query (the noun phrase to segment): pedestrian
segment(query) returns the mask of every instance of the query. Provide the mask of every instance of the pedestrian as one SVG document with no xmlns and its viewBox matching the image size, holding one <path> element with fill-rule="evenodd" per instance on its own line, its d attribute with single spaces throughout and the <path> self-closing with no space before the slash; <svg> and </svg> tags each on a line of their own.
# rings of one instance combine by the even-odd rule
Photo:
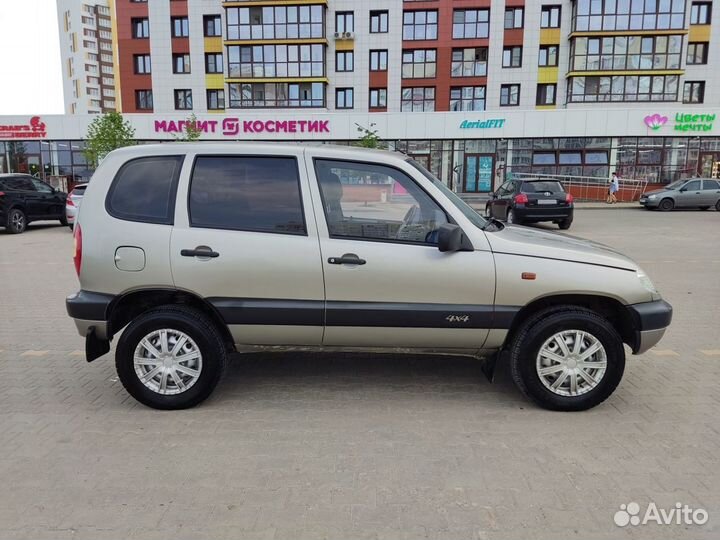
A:
<svg viewBox="0 0 720 540">
<path fill-rule="evenodd" d="M 613 204 L 618 202 L 617 199 L 616 194 L 619 190 L 619 178 L 617 172 L 613 172 L 609 185 L 607 201 L 608 204 Z"/>
</svg>

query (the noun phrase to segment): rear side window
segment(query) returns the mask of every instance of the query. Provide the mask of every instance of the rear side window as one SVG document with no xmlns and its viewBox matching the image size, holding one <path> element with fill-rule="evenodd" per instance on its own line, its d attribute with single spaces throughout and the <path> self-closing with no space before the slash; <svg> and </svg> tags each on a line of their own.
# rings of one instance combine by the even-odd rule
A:
<svg viewBox="0 0 720 540">
<path fill-rule="evenodd" d="M 715 190 L 720 189 L 720 184 L 718 181 L 705 179 L 704 181 L 703 179 L 703 189 L 706 190 Z"/>
<path fill-rule="evenodd" d="M 199 156 L 195 162 L 189 194 L 190 225 L 196 227 L 292 234 L 307 234 L 302 204 L 297 160 L 293 157 L 245 156 Z"/>
<path fill-rule="evenodd" d="M 177 184 L 184 156 L 154 156 L 131 160 L 121 167 L 112 183 L 106 202 L 106 208 L 109 214 L 120 219 L 162 224 L 172 224 L 173 222 Z"/>
<path fill-rule="evenodd" d="M 1 180 L 3 189 L 10 191 L 36 191 L 30 178 L 24 177 L 12 177 Z"/>
</svg>

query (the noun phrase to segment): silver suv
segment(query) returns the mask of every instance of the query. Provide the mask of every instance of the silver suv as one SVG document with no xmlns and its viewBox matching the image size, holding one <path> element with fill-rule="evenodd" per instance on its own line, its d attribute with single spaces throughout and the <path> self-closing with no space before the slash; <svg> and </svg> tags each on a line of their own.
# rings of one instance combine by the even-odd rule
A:
<svg viewBox="0 0 720 540">
<path fill-rule="evenodd" d="M 635 262 L 608 248 L 594 243 L 484 219 L 420 165 L 401 154 L 341 147 L 261 144 L 177 144 L 136 146 L 112 152 L 100 165 L 87 189 L 75 230 L 75 265 L 82 289 L 65 302 L 85 342 L 88 362 L 108 353 L 111 339 L 119 334 L 115 357 L 118 376 L 129 393 L 142 403 L 162 410 L 192 407 L 207 398 L 221 378 L 229 352 L 270 348 L 334 350 L 383 350 L 412 353 L 443 351 L 483 358 L 489 375 L 497 357 L 510 363 L 513 378 L 522 392 L 546 408 L 578 411 L 598 405 L 614 391 L 624 372 L 626 343 L 637 355 L 657 343 L 670 323 L 672 310 Z"/>
</svg>

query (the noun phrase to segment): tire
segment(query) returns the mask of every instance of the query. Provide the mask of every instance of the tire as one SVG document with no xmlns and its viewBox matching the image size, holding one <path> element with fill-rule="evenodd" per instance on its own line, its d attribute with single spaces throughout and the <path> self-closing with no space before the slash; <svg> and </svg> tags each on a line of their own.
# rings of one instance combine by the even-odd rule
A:
<svg viewBox="0 0 720 540">
<path fill-rule="evenodd" d="M 69 222 L 68 226 L 71 232 L 72 231 L 74 230 L 74 224 L 70 223 Z"/>
<path fill-rule="evenodd" d="M 513 209 L 509 209 L 507 212 L 506 218 L 506 222 L 509 224 L 514 224 L 519 225 L 521 224 L 521 220 L 517 218 Z"/>
<path fill-rule="evenodd" d="M 491 217 L 491 210 L 489 205 L 486 205 L 485 210 L 485 217 Z"/>
<path fill-rule="evenodd" d="M 572 223 L 572 218 L 568 218 L 559 222 L 558 225 L 561 230 L 568 230 L 570 227 Z"/>
<path fill-rule="evenodd" d="M 662 211 L 669 211 L 673 209 L 674 207 L 674 202 L 673 200 L 669 198 L 664 198 L 666 199 L 661 200 L 658 206 L 658 209 Z"/>
<path fill-rule="evenodd" d="M 513 380 L 524 395 L 546 409 L 564 411 L 577 411 L 589 409 L 605 401 L 613 392 L 622 378 L 625 364 L 625 353 L 622 341 L 614 327 L 605 319 L 591 310 L 574 306 L 557 306 L 537 313 L 525 322 L 515 335 L 510 347 L 510 360 Z M 570 337 L 577 335 L 576 331 L 583 332 L 583 342 L 587 341 L 586 351 L 594 339 L 602 348 L 588 358 L 592 361 L 605 361 L 604 372 L 600 373 L 599 368 L 586 371 L 576 367 L 574 375 L 566 374 L 560 364 L 540 355 L 541 348 L 560 344 L 551 338 L 564 332 Z M 543 381 L 538 370 L 547 365 L 556 368 L 557 375 L 547 374 Z M 581 370 L 592 378 L 600 377 L 594 386 L 580 375 Z M 552 391 L 551 386 L 564 375 L 558 389 Z M 573 378 L 577 381 L 574 395 L 570 386 Z M 573 347 L 573 342 L 565 346 Z M 563 356 L 561 351 L 555 356 Z"/>
<path fill-rule="evenodd" d="M 5 225 L 7 231 L 11 234 L 19 234 L 25 231 L 28 224 L 26 215 L 21 209 L 13 208 L 8 213 Z"/>
<path fill-rule="evenodd" d="M 64 226 L 68 226 L 67 216 L 65 215 L 63 215 L 59 220 L 61 225 Z"/>
<path fill-rule="evenodd" d="M 217 327 L 203 314 L 195 310 L 179 306 L 163 306 L 143 314 L 130 323 L 119 340 L 116 353 L 116 367 L 119 378 L 127 391 L 139 402 L 156 409 L 172 410 L 190 408 L 204 401 L 212 392 L 222 377 L 227 360 L 225 344 Z M 167 352 L 184 336 L 188 338 L 178 352 L 185 356 L 194 356 L 197 351 L 200 355 L 190 360 L 180 360 L 180 366 L 188 370 L 184 373 L 163 366 L 163 362 L 153 362 L 154 358 L 141 343 L 145 338 L 158 347 L 157 351 L 162 352 L 161 336 L 155 342 L 153 335 L 166 329 Z M 160 368 L 159 372 L 149 378 L 147 384 L 141 381 L 140 373 L 147 374 Z M 135 353 L 146 358 L 147 364 L 135 365 Z M 163 378 L 166 393 L 161 392 Z M 194 378 L 191 373 L 200 371 Z M 177 384 L 176 377 L 183 383 Z"/>
<path fill-rule="evenodd" d="M 701 209 L 699 210 L 705 211 L 710 209 L 712 207 L 710 206 L 702 206 L 698 208 Z"/>
<path fill-rule="evenodd" d="M 715 207 L 716 211 L 719 211 L 720 213 L 720 201 L 719 199 L 716 203 Z"/>
</svg>

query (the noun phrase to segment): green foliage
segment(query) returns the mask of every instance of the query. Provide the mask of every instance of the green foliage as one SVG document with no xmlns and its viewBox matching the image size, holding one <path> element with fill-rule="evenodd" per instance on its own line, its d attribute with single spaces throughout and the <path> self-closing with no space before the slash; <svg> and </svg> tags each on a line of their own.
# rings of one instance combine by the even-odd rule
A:
<svg viewBox="0 0 720 540">
<path fill-rule="evenodd" d="M 176 142 L 190 142 L 198 140 L 203 132 L 197 127 L 197 119 L 194 113 L 187 118 L 185 120 L 182 125 L 182 133 L 173 136 Z"/>
<path fill-rule="evenodd" d="M 373 128 L 377 125 L 375 123 L 371 123 L 369 129 L 356 123 L 357 131 L 362 134 L 358 142 L 358 146 L 366 148 L 382 148 L 382 141 L 378 135 L 377 136 L 378 130 Z"/>
<path fill-rule="evenodd" d="M 86 148 L 84 152 L 88 164 L 93 167 L 97 167 L 98 163 L 110 152 L 115 149 L 135 144 L 135 131 L 131 124 L 123 119 L 121 114 L 117 112 L 111 112 L 96 117 L 89 126 L 86 136 L 85 142 Z"/>
</svg>

